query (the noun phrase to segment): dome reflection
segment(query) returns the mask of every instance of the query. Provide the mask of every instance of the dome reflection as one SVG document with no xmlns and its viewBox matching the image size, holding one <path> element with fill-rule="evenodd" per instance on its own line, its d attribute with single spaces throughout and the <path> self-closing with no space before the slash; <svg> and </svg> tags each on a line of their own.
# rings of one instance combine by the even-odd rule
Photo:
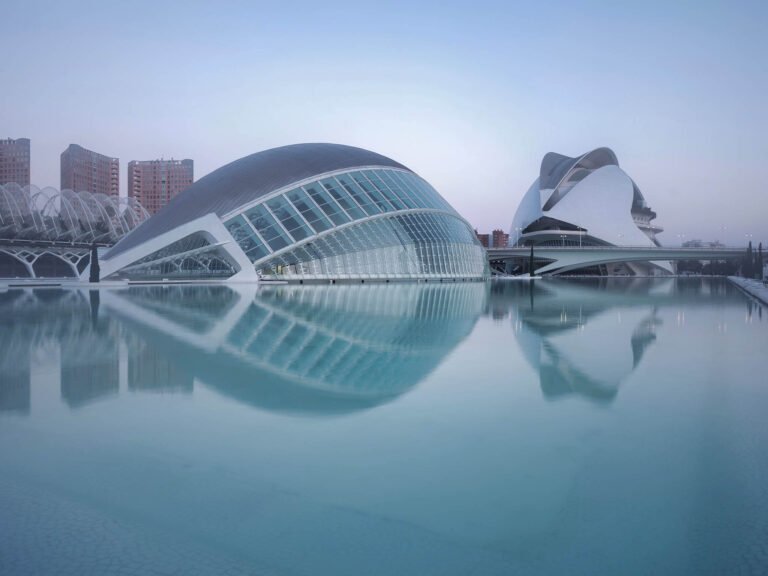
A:
<svg viewBox="0 0 768 576">
<path fill-rule="evenodd" d="M 14 290 L 0 294 L 0 308 L 4 317 L 0 342 L 9 353 L 3 355 L 4 384 L 0 388 L 0 410 L 28 414 L 30 407 L 30 366 L 38 356 L 59 362 L 62 400 L 73 409 L 121 392 L 191 393 L 199 383 L 241 403 L 272 411 L 307 414 L 338 414 L 365 409 L 391 401 L 416 386 L 470 333 L 485 305 L 486 285 L 479 283 L 401 284 L 257 287 L 244 285 L 150 286 L 95 290 Z"/>
</svg>

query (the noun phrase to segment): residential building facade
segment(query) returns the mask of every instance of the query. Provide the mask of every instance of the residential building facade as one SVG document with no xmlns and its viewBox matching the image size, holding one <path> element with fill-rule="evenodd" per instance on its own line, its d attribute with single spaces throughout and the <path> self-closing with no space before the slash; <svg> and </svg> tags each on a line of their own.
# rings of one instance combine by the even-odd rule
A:
<svg viewBox="0 0 768 576">
<path fill-rule="evenodd" d="M 508 247 L 509 238 L 509 234 L 500 229 L 495 229 L 491 234 L 491 247 L 498 248 Z"/>
<path fill-rule="evenodd" d="M 9 138 L 0 141 L 0 185 L 12 183 L 16 183 L 23 187 L 30 185 L 30 176 L 31 172 L 30 165 L 30 140 L 26 138 L 13 139 Z"/>
<path fill-rule="evenodd" d="M 82 147 L 76 144 L 71 144 L 61 155 L 61 190 L 83 191 L 117 197 L 119 196 L 119 159 L 100 154 Z"/>
<path fill-rule="evenodd" d="M 146 161 L 132 161 L 128 163 L 128 196 L 137 200 L 145 207 L 150 214 L 154 214 L 167 205 L 170 200 L 193 184 L 193 160 L 189 159 L 179 160 L 170 159 L 170 160 L 159 159 Z"/>
</svg>

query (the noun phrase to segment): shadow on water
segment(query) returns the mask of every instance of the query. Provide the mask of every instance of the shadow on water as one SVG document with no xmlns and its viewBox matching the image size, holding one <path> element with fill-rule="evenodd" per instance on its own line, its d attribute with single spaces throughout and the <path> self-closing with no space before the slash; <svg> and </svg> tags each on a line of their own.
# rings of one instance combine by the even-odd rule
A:
<svg viewBox="0 0 768 576">
<path fill-rule="evenodd" d="M 0 309 L 3 319 L 3 383 L 0 389 L 0 410 L 25 414 L 30 410 L 30 363 L 34 354 L 59 357 L 61 377 L 61 398 L 73 409 L 127 390 L 133 392 L 191 393 L 198 382 L 241 403 L 266 410 L 297 414 L 332 415 L 362 410 L 391 401 L 415 387 L 470 333 L 485 305 L 487 286 L 477 283 L 447 285 L 289 286 L 259 288 L 242 286 L 159 286 L 95 291 L 62 290 L 14 291 L 2 294 Z"/>
<path fill-rule="evenodd" d="M 517 341 L 527 361 L 539 375 L 541 389 L 545 398 L 553 400 L 570 395 L 579 395 L 599 403 L 610 403 L 616 398 L 621 384 L 640 364 L 645 353 L 656 342 L 656 331 L 662 324 L 658 309 L 664 306 L 692 306 L 743 300 L 737 290 L 726 281 L 710 281 L 706 279 L 601 278 L 597 279 L 549 279 L 545 281 L 492 282 L 487 312 L 495 320 L 510 318 Z"/>
</svg>

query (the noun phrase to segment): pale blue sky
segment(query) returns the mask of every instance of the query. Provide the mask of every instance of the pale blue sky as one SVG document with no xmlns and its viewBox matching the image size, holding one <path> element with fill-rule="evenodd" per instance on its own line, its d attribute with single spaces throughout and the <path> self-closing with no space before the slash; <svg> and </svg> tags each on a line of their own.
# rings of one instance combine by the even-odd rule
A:
<svg viewBox="0 0 768 576">
<path fill-rule="evenodd" d="M 266 148 L 298 142 L 325 141 L 361 146 L 393 157 L 427 178 L 476 228 L 508 228 L 520 198 L 537 175 L 541 158 L 548 150 L 574 156 L 599 146 L 611 146 L 659 216 L 664 244 L 678 243 L 678 235 L 743 242 L 745 233 L 768 242 L 768 196 L 762 187 L 768 150 L 768 3 L 762 2 L 392 2 L 240 2 L 85 1 L 51 2 L 4 0 L 0 13 L 3 55 L 0 61 L 0 137 L 31 137 L 33 184 L 59 186 L 59 154 L 71 142 L 120 158 L 123 195 L 128 160 L 162 157 L 194 158 L 197 178 L 232 160 Z"/>
</svg>

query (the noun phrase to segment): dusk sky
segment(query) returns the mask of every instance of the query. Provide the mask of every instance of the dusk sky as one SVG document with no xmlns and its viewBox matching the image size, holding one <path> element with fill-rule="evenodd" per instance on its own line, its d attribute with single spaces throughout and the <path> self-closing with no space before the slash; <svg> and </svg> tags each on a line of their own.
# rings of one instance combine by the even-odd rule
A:
<svg viewBox="0 0 768 576">
<path fill-rule="evenodd" d="M 259 150 L 299 142 L 336 142 L 368 148 L 402 162 L 430 182 L 477 229 L 509 228 L 518 202 L 537 175 L 542 156 L 552 150 L 572 157 L 601 146 L 611 147 L 659 217 L 662 244 L 677 244 L 681 236 L 743 244 L 747 233 L 756 241 L 768 242 L 768 195 L 763 188 L 768 152 L 768 3 L 764 2 L 422 2 L 166 2 L 4 1 L 0 10 L 0 35 L 4 43 L 0 66 L 0 137 L 32 139 L 32 184 L 59 187 L 59 155 L 71 142 L 121 159 L 121 194 L 126 194 L 127 161 L 134 159 L 193 158 L 196 179 L 229 162 Z"/>
</svg>

